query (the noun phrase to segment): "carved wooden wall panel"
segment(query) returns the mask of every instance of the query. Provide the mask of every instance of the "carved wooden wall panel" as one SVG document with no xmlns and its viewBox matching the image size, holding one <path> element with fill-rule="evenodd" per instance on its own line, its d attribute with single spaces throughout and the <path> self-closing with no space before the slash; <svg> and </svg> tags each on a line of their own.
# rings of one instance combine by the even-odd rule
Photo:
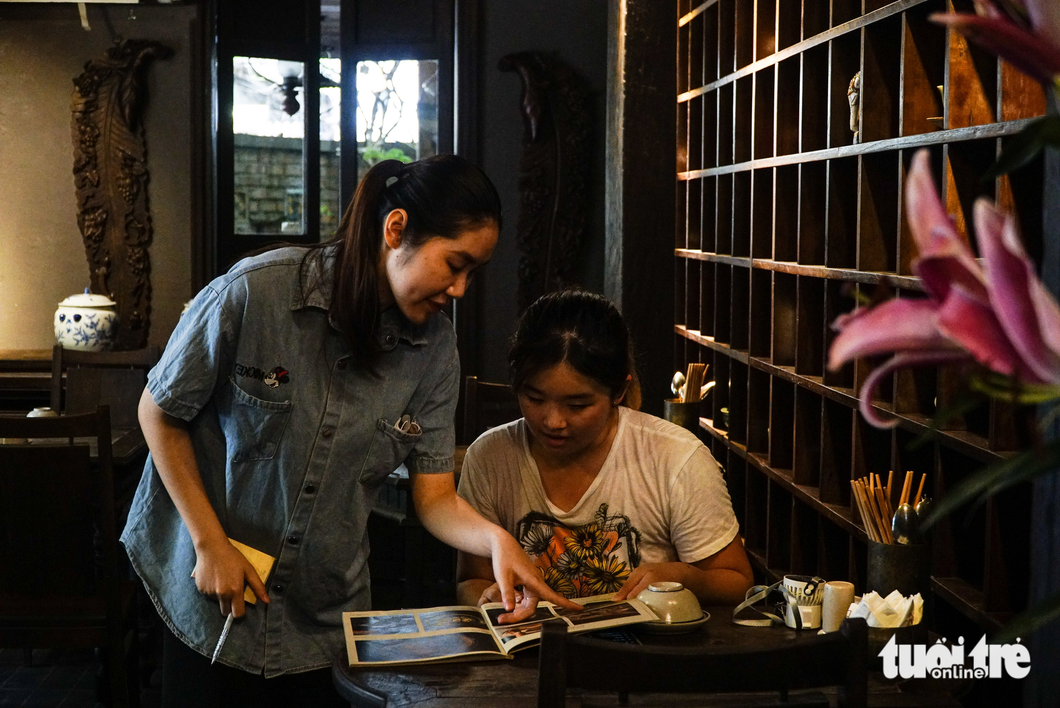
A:
<svg viewBox="0 0 1060 708">
<path fill-rule="evenodd" d="M 146 40 L 126 40 L 108 49 L 101 58 L 87 62 L 83 73 L 74 80 L 75 89 L 71 99 L 77 217 L 86 250 L 92 292 L 107 295 L 117 303 L 120 323 L 114 348 L 119 350 L 140 348 L 146 345 L 149 326 L 151 293 L 148 248 L 151 238 L 151 225 L 147 194 L 148 177 L 143 126 L 140 119 L 146 99 L 145 72 L 151 60 L 168 58 L 173 51 L 157 42 Z"/>
<path fill-rule="evenodd" d="M 520 209 L 517 228 L 517 245 L 520 252 L 518 302 L 520 312 L 541 295 L 576 283 L 576 271 L 585 239 L 591 122 L 588 90 L 585 81 L 569 66 L 554 56 L 537 52 L 520 52 L 503 57 L 498 65 L 501 70 L 517 72 L 522 81 L 523 143 L 519 175 Z"/>
</svg>

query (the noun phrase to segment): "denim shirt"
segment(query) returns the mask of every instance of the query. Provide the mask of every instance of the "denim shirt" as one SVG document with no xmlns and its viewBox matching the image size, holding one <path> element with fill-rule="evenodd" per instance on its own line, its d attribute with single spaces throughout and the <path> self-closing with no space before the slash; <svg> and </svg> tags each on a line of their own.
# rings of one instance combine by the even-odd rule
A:
<svg viewBox="0 0 1060 708">
<path fill-rule="evenodd" d="M 334 250 L 316 251 L 301 270 L 305 249 L 285 248 L 242 261 L 199 293 L 180 320 L 159 363 L 148 375 L 148 389 L 162 411 L 186 421 L 207 496 L 229 537 L 277 558 L 267 584 L 271 603 L 248 604 L 246 616 L 235 622 L 217 661 L 268 677 L 329 666 L 344 644 L 340 613 L 371 609 L 366 522 L 382 480 L 404 463 L 412 473 L 439 473 L 452 471 L 459 370 L 453 327 L 440 315 L 417 327 L 392 308 L 381 314 L 376 331 L 382 351 L 373 373 L 354 364 L 344 340 L 328 318 Z M 210 657 L 225 623 L 216 601 L 200 595 L 191 576 L 197 558 L 188 532 L 149 457 L 121 539 L 156 608 L 171 630 L 191 647 Z M 403 432 L 393 425 L 404 415 L 410 415 L 422 432 Z"/>
</svg>

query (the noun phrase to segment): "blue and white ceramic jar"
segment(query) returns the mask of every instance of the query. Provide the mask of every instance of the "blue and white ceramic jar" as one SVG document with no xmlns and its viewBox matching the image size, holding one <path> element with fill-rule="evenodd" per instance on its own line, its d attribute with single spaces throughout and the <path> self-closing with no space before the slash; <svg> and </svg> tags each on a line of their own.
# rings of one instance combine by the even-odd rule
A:
<svg viewBox="0 0 1060 708">
<path fill-rule="evenodd" d="M 68 297 L 59 304 L 54 316 L 54 330 L 57 343 L 67 349 L 86 351 L 104 351 L 110 349 L 117 334 L 118 322 L 116 303 L 106 296 L 93 294 L 86 288 L 84 293 Z"/>
</svg>

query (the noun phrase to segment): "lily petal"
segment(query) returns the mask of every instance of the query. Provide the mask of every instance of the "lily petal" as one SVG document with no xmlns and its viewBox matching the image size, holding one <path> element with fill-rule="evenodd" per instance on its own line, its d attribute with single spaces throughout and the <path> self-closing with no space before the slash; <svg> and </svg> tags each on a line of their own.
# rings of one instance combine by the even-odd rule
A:
<svg viewBox="0 0 1060 708">
<path fill-rule="evenodd" d="M 938 329 L 939 302 L 927 299 L 899 299 L 884 302 L 871 308 L 858 309 L 853 315 L 837 319 L 836 325 L 841 331 L 833 342 L 829 352 L 828 367 L 834 371 L 852 359 L 908 350 L 945 350 L 960 351 L 955 343 L 947 339 Z"/>
<path fill-rule="evenodd" d="M 993 371 L 1009 376 L 1017 376 L 1020 380 L 1036 383 L 1044 382 L 1024 362 L 1008 338 L 989 303 L 985 303 L 960 287 L 953 287 L 938 313 L 938 327 L 940 332 L 959 344 L 978 361 Z"/>
<path fill-rule="evenodd" d="M 975 222 L 978 241 L 986 263 L 986 272 L 992 308 L 1006 336 L 1024 363 L 1042 381 L 1060 383 L 1060 308 L 1041 282 L 1019 239 L 1013 217 L 1000 213 L 987 199 L 979 199 L 975 205 Z"/>
<path fill-rule="evenodd" d="M 952 283 L 958 283 L 971 292 L 979 293 L 986 300 L 985 279 L 966 238 L 957 231 L 938 195 L 931 172 L 930 151 L 921 148 L 914 156 L 905 180 L 905 201 L 908 220 L 920 257 L 913 267 L 929 292 L 941 301 L 945 299 Z"/>
<path fill-rule="evenodd" d="M 1009 20 L 996 17 L 987 17 L 964 13 L 935 13 L 928 18 L 937 23 L 949 26 L 972 41 L 999 55 L 1021 71 L 1043 83 L 1051 83 L 1060 72 L 1060 46 L 1044 38 L 1051 37 L 1052 27 L 1045 27 L 1041 36 L 1020 27 Z M 1052 21 L 1043 11 L 1040 15 L 1044 23 Z"/>
<path fill-rule="evenodd" d="M 866 379 L 861 389 L 859 397 L 859 410 L 867 422 L 877 428 L 894 428 L 898 423 L 898 418 L 883 419 L 878 416 L 872 404 L 872 396 L 880 381 L 887 375 L 900 368 L 917 365 L 938 365 L 970 360 L 969 356 L 963 352 L 950 350 L 928 351 L 904 352 L 897 354 L 892 358 L 874 369 Z"/>
</svg>

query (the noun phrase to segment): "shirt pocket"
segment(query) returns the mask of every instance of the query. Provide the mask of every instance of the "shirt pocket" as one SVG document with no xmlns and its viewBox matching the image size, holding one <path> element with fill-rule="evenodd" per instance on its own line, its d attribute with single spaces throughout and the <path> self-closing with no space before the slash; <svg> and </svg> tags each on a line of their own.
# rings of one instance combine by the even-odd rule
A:
<svg viewBox="0 0 1060 708">
<path fill-rule="evenodd" d="M 236 462 L 272 459 L 276 454 L 290 417 L 293 404 L 289 401 L 269 401 L 252 396 L 241 389 L 234 380 L 230 379 L 232 394 L 225 402 L 228 409 L 219 411 L 227 421 L 223 426 L 231 459 Z"/>
<path fill-rule="evenodd" d="M 378 485 L 404 462 L 422 436 L 422 433 L 409 433 L 400 431 L 384 419 L 378 419 L 376 425 L 376 430 L 359 477 L 360 482 L 368 487 Z"/>
</svg>

